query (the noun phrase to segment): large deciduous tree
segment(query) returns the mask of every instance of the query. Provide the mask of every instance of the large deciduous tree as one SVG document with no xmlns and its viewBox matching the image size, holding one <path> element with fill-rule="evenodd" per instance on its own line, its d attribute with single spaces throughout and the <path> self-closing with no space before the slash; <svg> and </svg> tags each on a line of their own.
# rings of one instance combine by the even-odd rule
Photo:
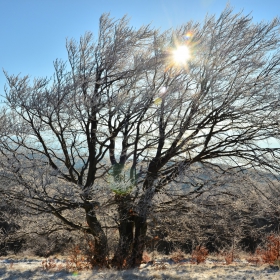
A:
<svg viewBox="0 0 280 280">
<path fill-rule="evenodd" d="M 68 64 L 58 60 L 54 62 L 55 74 L 51 79 L 37 78 L 31 82 L 28 76 L 23 77 L 6 74 L 8 85 L 6 89 L 6 107 L 3 111 L 0 146 L 1 158 L 1 175 L 10 178 L 10 186 L 1 191 L 22 205 L 33 215 L 54 215 L 49 232 L 65 228 L 69 230 L 82 230 L 92 235 L 95 241 L 95 261 L 101 264 L 107 261 L 109 250 L 106 229 L 113 225 L 118 227 L 119 239 L 112 262 L 120 267 L 125 263 L 130 266 L 139 265 L 144 248 L 149 216 L 161 201 L 167 205 L 171 200 L 181 201 L 209 186 L 209 181 L 203 183 L 203 175 L 197 181 L 190 176 L 192 167 L 212 168 L 223 173 L 235 168 L 279 172 L 279 148 L 271 148 L 265 143 L 279 137 L 280 81 L 279 20 L 275 19 L 270 22 L 255 23 L 251 17 L 233 13 L 230 8 L 226 8 L 219 17 L 206 17 L 202 24 L 190 22 L 176 29 L 161 33 L 146 26 L 136 29 L 129 27 L 126 17 L 116 21 L 104 14 L 100 19 L 99 32 L 96 39 L 88 32 L 77 42 L 73 40 L 67 41 Z"/>
</svg>

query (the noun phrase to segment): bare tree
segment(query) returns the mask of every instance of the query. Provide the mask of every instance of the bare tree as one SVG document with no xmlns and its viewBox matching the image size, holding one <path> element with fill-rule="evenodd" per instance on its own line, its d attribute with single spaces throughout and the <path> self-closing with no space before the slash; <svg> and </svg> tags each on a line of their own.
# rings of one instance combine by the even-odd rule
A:
<svg viewBox="0 0 280 280">
<path fill-rule="evenodd" d="M 209 185 L 206 178 L 204 183 L 189 179 L 188 171 L 196 163 L 220 171 L 220 176 L 234 168 L 263 170 L 274 173 L 279 171 L 279 148 L 271 148 L 263 143 L 279 136 L 279 60 L 279 19 L 255 24 L 250 17 L 232 13 L 227 7 L 219 17 L 207 17 L 202 24 L 190 22 L 180 28 L 162 33 L 145 26 L 137 30 L 129 27 L 126 17 L 116 22 L 104 14 L 100 19 L 99 35 L 95 41 L 89 32 L 77 42 L 73 40 L 67 41 L 69 65 L 59 60 L 54 62 L 55 72 L 53 79 L 37 78 L 31 83 L 28 76 L 23 77 L 6 74 L 8 85 L 6 89 L 6 110 L 2 112 L 3 124 L 0 143 L 2 175 L 7 177 L 15 184 L 1 191 L 27 207 L 32 214 L 53 215 L 57 218 L 51 230 L 58 230 L 64 227 L 70 230 L 82 230 L 92 234 L 95 240 L 96 262 L 101 264 L 106 262 L 108 254 L 108 242 L 105 230 L 112 225 L 118 226 L 119 241 L 113 260 L 113 264 L 133 266 L 140 264 L 145 244 L 149 214 L 162 202 L 173 201 L 182 201 L 191 194 L 198 194 Z M 171 187 L 172 183 L 182 190 L 176 193 Z M 192 193 L 184 191 L 187 185 L 192 187 Z M 81 222 L 85 217 L 86 223 Z"/>
</svg>

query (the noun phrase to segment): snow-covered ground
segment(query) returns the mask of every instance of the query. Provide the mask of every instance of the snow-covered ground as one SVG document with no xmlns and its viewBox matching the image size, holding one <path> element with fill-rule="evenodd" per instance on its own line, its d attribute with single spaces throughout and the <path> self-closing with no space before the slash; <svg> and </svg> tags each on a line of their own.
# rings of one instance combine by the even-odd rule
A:
<svg viewBox="0 0 280 280">
<path fill-rule="evenodd" d="M 55 259 L 56 267 L 60 267 L 58 272 L 56 268 L 47 271 L 42 269 L 42 259 L 38 258 L 13 258 L 15 257 L 5 258 L 0 258 L 0 280 L 26 279 L 31 280 L 36 279 L 40 280 L 47 279 L 88 279 L 133 280 L 156 279 L 175 280 L 184 279 L 182 280 L 193 279 L 222 279 L 251 280 L 255 279 L 274 280 L 280 280 L 280 272 L 277 266 L 264 265 L 256 266 L 248 263 L 244 260 L 238 261 L 226 266 L 222 261 L 209 258 L 204 264 L 191 264 L 188 259 L 176 264 L 167 259 L 162 259 L 154 263 L 144 264 L 138 269 L 122 271 L 111 270 L 90 270 L 79 272 L 69 272 L 64 269 L 65 263 L 60 259 Z"/>
</svg>

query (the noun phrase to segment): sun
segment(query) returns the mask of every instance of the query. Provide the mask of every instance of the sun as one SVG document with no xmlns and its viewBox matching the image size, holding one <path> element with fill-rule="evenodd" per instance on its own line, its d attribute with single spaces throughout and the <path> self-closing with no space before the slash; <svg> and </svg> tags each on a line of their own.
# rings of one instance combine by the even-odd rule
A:
<svg viewBox="0 0 280 280">
<path fill-rule="evenodd" d="M 173 59 L 175 64 L 179 65 L 183 65 L 187 63 L 187 62 L 190 58 L 190 51 L 188 47 L 189 46 L 184 45 L 180 45 L 182 46 L 179 46 L 175 49 L 174 49 L 172 53 L 173 55 Z"/>
<path fill-rule="evenodd" d="M 197 53 L 197 49 L 199 42 L 197 41 L 193 41 L 193 32 L 189 32 L 184 36 L 184 40 L 177 39 L 176 36 L 174 39 L 171 46 L 167 49 L 166 54 L 166 64 L 165 71 L 173 71 L 177 72 L 184 71 L 188 72 L 190 69 L 196 58 L 195 57 Z"/>
</svg>

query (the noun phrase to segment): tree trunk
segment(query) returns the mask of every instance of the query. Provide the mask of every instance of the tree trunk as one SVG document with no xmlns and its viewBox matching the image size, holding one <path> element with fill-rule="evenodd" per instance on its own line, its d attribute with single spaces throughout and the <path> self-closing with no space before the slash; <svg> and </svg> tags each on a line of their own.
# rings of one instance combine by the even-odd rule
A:
<svg viewBox="0 0 280 280">
<path fill-rule="evenodd" d="M 113 265 L 118 268 L 128 268 L 139 267 L 141 263 L 142 259 L 143 252 L 145 247 L 145 242 L 147 230 L 147 223 L 145 218 L 137 216 L 134 216 L 133 219 L 128 219 L 120 222 L 119 231 L 119 236 L 120 234 L 118 246 L 112 262 Z"/>
<path fill-rule="evenodd" d="M 116 195 L 115 199 L 118 204 L 119 224 L 118 231 L 119 229 L 119 242 L 114 256 L 112 262 L 115 267 L 120 268 L 126 267 L 127 263 L 127 258 L 131 251 L 133 241 L 134 219 L 133 215 L 133 211 L 130 206 L 130 195 L 123 196 L 125 195 Z"/>
<path fill-rule="evenodd" d="M 113 259 L 112 262 L 113 265 L 118 268 L 123 268 L 127 266 L 127 259 L 130 255 L 133 241 L 133 236 L 134 222 L 130 220 L 126 219 L 126 220 L 121 221 L 119 227 L 119 241 L 118 246 Z"/>
<path fill-rule="evenodd" d="M 94 209 L 94 205 L 93 203 L 89 203 L 85 205 L 86 215 L 86 220 L 90 229 L 91 232 L 94 237 L 95 241 L 95 245 L 94 250 L 95 250 L 94 259 L 96 263 L 98 266 L 102 266 L 107 265 L 108 249 L 107 238 L 102 228 L 100 223 L 97 218 Z"/>
<path fill-rule="evenodd" d="M 154 193 L 153 189 L 149 187 L 141 198 L 137 208 L 135 211 L 132 204 L 130 195 L 116 195 L 115 200 L 118 205 L 119 221 L 119 243 L 116 252 L 112 261 L 113 265 L 119 268 L 131 268 L 140 266 L 142 259 L 143 252 L 145 247 L 145 243 L 147 230 L 147 222 L 148 206 L 153 197 Z"/>
<path fill-rule="evenodd" d="M 132 247 L 131 255 L 129 259 L 128 263 L 130 267 L 139 267 L 142 261 L 142 257 L 145 246 L 146 235 L 147 231 L 147 222 L 146 218 L 140 216 L 136 216 L 138 217 L 135 217 L 135 232 L 134 239 Z"/>
</svg>

